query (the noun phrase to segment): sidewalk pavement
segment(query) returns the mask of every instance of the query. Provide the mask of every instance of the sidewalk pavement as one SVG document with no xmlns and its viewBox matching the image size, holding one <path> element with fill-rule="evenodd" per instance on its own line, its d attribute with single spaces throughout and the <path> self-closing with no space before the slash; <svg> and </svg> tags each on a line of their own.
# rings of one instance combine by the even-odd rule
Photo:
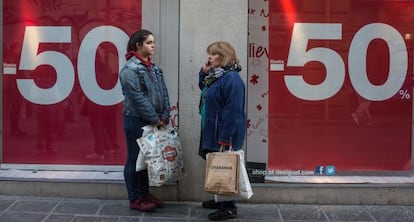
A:
<svg viewBox="0 0 414 222">
<path fill-rule="evenodd" d="M 212 210 L 202 208 L 200 202 L 165 202 L 165 207 L 152 213 L 144 213 L 128 209 L 128 200 L 75 199 L 66 198 L 32 197 L 0 195 L 0 222 L 136 222 L 159 221 L 208 221 L 207 216 Z M 255 221 L 284 222 L 297 222 L 301 221 L 305 222 L 316 221 L 340 222 L 351 221 L 366 222 L 370 221 L 379 222 L 414 222 L 414 206 L 376 205 L 308 205 L 286 204 L 244 204 L 238 204 L 238 217 L 227 221 L 236 221 L 251 222 Z"/>
</svg>

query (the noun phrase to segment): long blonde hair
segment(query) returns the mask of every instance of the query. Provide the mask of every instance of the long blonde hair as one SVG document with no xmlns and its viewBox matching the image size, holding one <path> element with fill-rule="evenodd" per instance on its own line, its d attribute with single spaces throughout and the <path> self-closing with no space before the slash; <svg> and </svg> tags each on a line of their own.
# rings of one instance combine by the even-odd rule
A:
<svg viewBox="0 0 414 222">
<path fill-rule="evenodd" d="M 206 50 L 208 54 L 218 54 L 221 56 L 222 60 L 220 65 L 223 67 L 229 65 L 239 64 L 239 59 L 237 58 L 235 50 L 231 44 L 227 42 L 223 41 L 218 41 L 212 43 L 208 46 Z"/>
</svg>

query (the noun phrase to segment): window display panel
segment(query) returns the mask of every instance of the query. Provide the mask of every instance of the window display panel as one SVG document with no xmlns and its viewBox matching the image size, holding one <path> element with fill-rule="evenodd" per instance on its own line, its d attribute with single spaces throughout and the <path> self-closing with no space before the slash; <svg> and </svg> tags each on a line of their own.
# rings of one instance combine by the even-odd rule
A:
<svg viewBox="0 0 414 222">
<path fill-rule="evenodd" d="M 125 62 L 126 45 L 130 34 L 141 28 L 142 0 L 92 1 L 65 0 L 59 1 L 31 1 L 18 0 L 3 2 L 3 146 L 2 164 L 67 164 L 90 165 L 123 165 L 125 157 L 125 143 L 122 126 L 122 105 L 123 97 L 118 78 L 118 72 Z"/>
<path fill-rule="evenodd" d="M 293 0 L 289 1 L 269 1 L 269 29 L 268 136 L 268 153 L 267 166 L 269 170 L 292 170 L 313 171 L 318 174 L 334 173 L 341 171 L 407 171 L 412 169 L 411 158 L 413 57 L 413 42 L 414 18 L 412 14 L 414 6 L 413 1 L 338 1 L 320 0 L 316 1 Z"/>
</svg>

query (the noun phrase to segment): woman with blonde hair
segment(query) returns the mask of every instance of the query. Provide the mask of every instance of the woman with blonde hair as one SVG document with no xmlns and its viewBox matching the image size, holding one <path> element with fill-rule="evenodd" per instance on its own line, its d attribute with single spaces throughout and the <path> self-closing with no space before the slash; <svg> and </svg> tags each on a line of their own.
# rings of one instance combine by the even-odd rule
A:
<svg viewBox="0 0 414 222">
<path fill-rule="evenodd" d="M 245 92 L 245 85 L 239 74 L 241 67 L 234 48 L 228 42 L 218 41 L 210 44 L 207 48 L 208 58 L 207 62 L 203 64 L 199 74 L 199 88 L 202 90 L 200 103 L 201 125 L 201 134 L 199 152 L 200 156 L 205 159 L 208 152 L 218 152 L 222 146 L 226 151 L 230 147 L 234 150 L 238 150 L 242 149 L 246 132 Z M 202 203 L 203 208 L 218 209 L 208 215 L 210 220 L 223 220 L 235 218 L 237 214 L 237 208 L 234 201 L 225 201 L 215 202 L 215 200 L 210 200 Z"/>
</svg>

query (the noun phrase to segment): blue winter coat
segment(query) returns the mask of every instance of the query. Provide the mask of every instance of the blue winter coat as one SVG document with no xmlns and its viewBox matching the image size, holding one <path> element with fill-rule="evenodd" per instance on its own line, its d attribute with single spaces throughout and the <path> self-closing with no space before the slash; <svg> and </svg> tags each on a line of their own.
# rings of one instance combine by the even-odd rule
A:
<svg viewBox="0 0 414 222">
<path fill-rule="evenodd" d="M 121 70 L 119 76 L 124 96 L 125 97 L 124 102 L 123 115 L 128 116 L 140 117 L 145 122 L 148 124 L 154 124 L 161 120 L 168 121 L 170 117 L 170 113 L 169 110 L 170 106 L 168 93 L 163 76 L 163 73 L 160 67 L 152 63 L 150 71 L 148 69 L 142 62 L 142 61 L 135 57 L 131 57 Z"/>
<path fill-rule="evenodd" d="M 240 150 L 242 147 L 245 139 L 246 131 L 245 94 L 245 85 L 237 71 L 227 71 L 223 76 L 219 78 L 206 89 L 203 95 L 205 105 L 204 124 L 203 122 L 201 148 L 207 151 L 219 151 L 220 146 L 219 142 L 223 142 L 227 144 L 231 144 L 234 150 Z M 205 86 L 203 81 L 206 74 L 200 71 L 199 76 L 199 85 L 200 89 L 204 89 Z"/>
</svg>

